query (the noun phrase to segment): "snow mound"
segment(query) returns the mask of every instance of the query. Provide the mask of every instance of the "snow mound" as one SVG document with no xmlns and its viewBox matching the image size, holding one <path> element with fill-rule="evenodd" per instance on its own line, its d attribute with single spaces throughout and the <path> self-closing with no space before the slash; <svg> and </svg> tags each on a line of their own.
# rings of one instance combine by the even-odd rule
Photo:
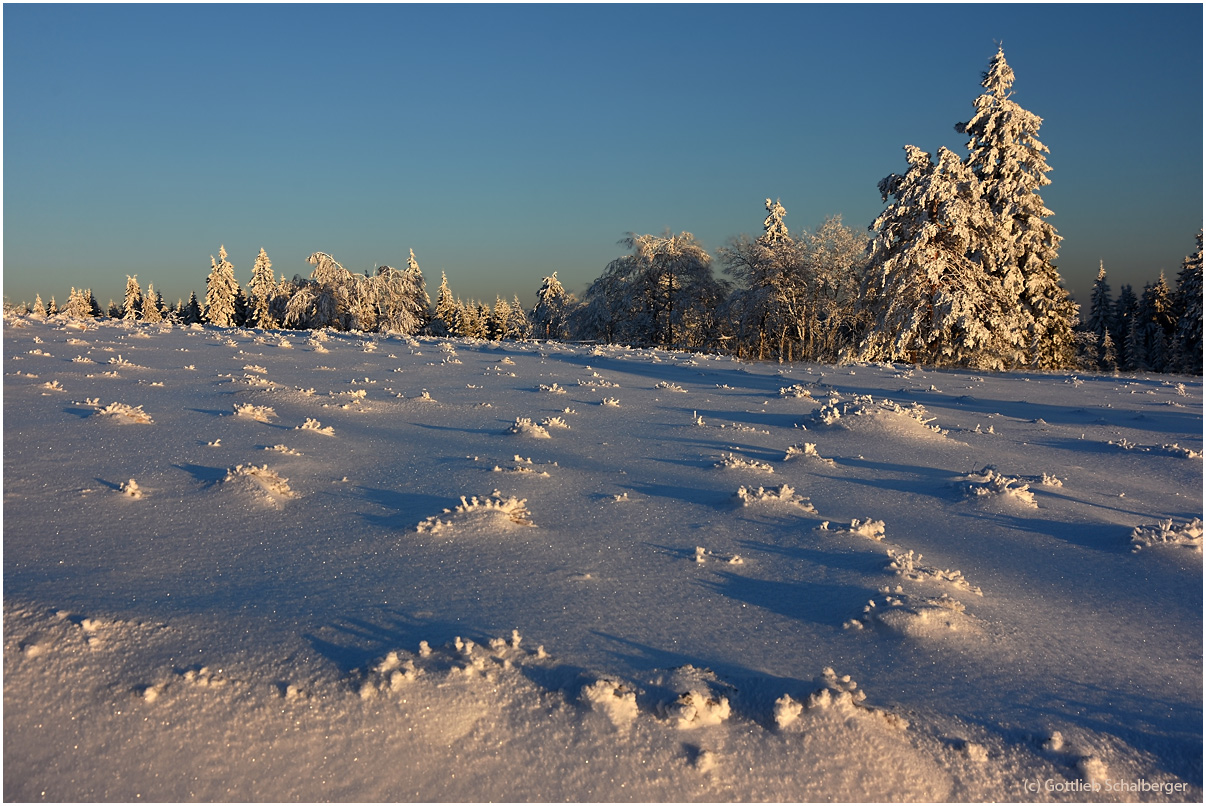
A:
<svg viewBox="0 0 1206 806">
<path fill-rule="evenodd" d="M 1008 477 L 999 473 L 990 465 L 980 471 L 964 477 L 957 485 L 968 498 L 982 499 L 1000 497 L 1015 500 L 1028 507 L 1037 508 L 1037 504 L 1028 484 L 1017 478 Z"/>
<path fill-rule="evenodd" d="M 261 466 L 240 464 L 229 470 L 223 481 L 223 486 L 229 485 L 249 491 L 259 500 L 279 508 L 281 499 L 288 499 L 296 497 L 287 480 L 271 469 L 266 464 Z"/>
<path fill-rule="evenodd" d="M 832 527 L 829 521 L 824 521 L 816 528 L 820 531 L 829 531 L 862 536 L 875 541 L 882 541 L 885 536 L 885 521 L 871 519 L 861 520 L 856 518 L 851 521 L 849 527 Z"/>
<path fill-rule="evenodd" d="M 550 434 L 546 428 L 533 422 L 530 418 L 522 417 L 516 419 L 515 423 L 508 427 L 507 433 L 545 439 L 550 438 Z"/>
<path fill-rule="evenodd" d="M 832 398 L 819 409 L 813 413 L 805 424 L 833 426 L 852 431 L 887 432 L 896 436 L 930 438 L 947 435 L 947 431 L 933 424 L 936 418 L 930 417 L 922 405 L 915 402 L 907 406 L 903 406 L 889 399 L 882 399 L 877 403 L 871 395 L 855 395 L 851 401 L 843 402 L 838 398 Z"/>
<path fill-rule="evenodd" d="M 797 494 L 791 486 L 784 484 L 777 487 L 765 488 L 761 486 L 755 489 L 742 486 L 735 492 L 735 497 L 744 508 L 753 505 L 786 506 L 797 508 L 810 513 L 818 512 L 808 499 Z"/>
<path fill-rule="evenodd" d="M 1163 520 L 1154 526 L 1138 526 L 1132 531 L 1131 540 L 1133 544 L 1132 552 L 1137 553 L 1144 549 L 1154 546 L 1180 546 L 1201 554 L 1203 549 L 1203 521 L 1199 517 L 1180 525 L 1175 525 L 1172 518 Z"/>
<path fill-rule="evenodd" d="M 707 562 L 709 558 L 713 558 L 727 564 L 734 565 L 742 565 L 746 561 L 739 555 L 721 555 L 711 551 L 701 546 L 696 546 L 694 556 L 695 563 L 701 565 Z"/>
<path fill-rule="evenodd" d="M 546 428 L 555 428 L 570 429 L 571 427 L 561 416 L 552 416 L 541 421 L 540 426 Z"/>
<path fill-rule="evenodd" d="M 895 714 L 865 705 L 866 694 L 849 675 L 839 675 L 830 667 L 825 667 L 819 680 L 820 686 L 801 703 L 786 693 L 775 702 L 773 714 L 776 726 L 782 731 L 806 731 L 811 727 L 800 723 L 800 718 L 806 715 L 814 719 L 834 719 L 843 723 L 849 720 L 867 720 L 901 730 L 908 728 L 909 724 L 907 720 Z"/>
<path fill-rule="evenodd" d="M 514 496 L 503 498 L 500 492 L 496 490 L 490 495 L 480 499 L 475 496 L 471 498 L 461 497 L 461 504 L 453 509 L 444 509 L 442 514 L 450 517 L 432 516 L 417 525 L 416 531 L 422 533 L 427 532 L 435 534 L 448 530 L 487 533 L 510 530 L 517 526 L 524 527 L 533 527 L 525 499 L 519 499 Z"/>
<path fill-rule="evenodd" d="M 622 683 L 602 677 L 594 683 L 584 687 L 581 692 L 581 699 L 588 704 L 593 712 L 602 714 L 617 727 L 625 727 L 631 724 L 639 714 L 635 692 L 629 689 Z"/>
<path fill-rule="evenodd" d="M 899 586 L 891 593 L 886 588 L 881 601 L 869 600 L 860 619 L 846 622 L 844 628 L 857 630 L 874 625 L 881 625 L 890 631 L 906 637 L 921 639 L 941 639 L 956 633 L 966 633 L 974 630 L 974 619 L 967 612 L 964 604 L 945 593 L 936 598 L 903 593 Z"/>
<path fill-rule="evenodd" d="M 779 393 L 781 397 L 800 398 L 812 398 L 812 394 L 810 390 L 806 388 L 803 384 L 798 383 L 787 387 L 780 388 Z"/>
<path fill-rule="evenodd" d="M 555 382 L 551 385 L 539 384 L 538 389 L 541 392 L 555 394 L 567 394 L 567 390 Z"/>
<path fill-rule="evenodd" d="M 98 408 L 98 414 L 113 417 L 117 422 L 125 424 L 152 424 L 154 420 L 144 411 L 142 406 L 132 406 L 118 402 L 114 402 L 103 408 Z"/>
<path fill-rule="evenodd" d="M 924 555 L 916 554 L 911 550 L 901 553 L 888 548 L 889 561 L 887 568 L 899 576 L 916 581 L 938 581 L 946 583 L 979 596 L 983 595 L 981 589 L 970 584 L 959 570 L 940 569 L 936 567 L 920 564 Z"/>
<path fill-rule="evenodd" d="M 140 488 L 135 479 L 131 478 L 127 482 L 120 484 L 119 491 L 123 494 L 131 498 L 137 499 L 141 499 L 145 492 Z"/>
<path fill-rule="evenodd" d="M 661 381 L 654 385 L 658 389 L 664 389 L 672 392 L 683 393 L 687 393 L 686 389 L 675 383 L 666 381 Z"/>
<path fill-rule="evenodd" d="M 774 473 L 774 467 L 770 464 L 740 457 L 730 453 L 724 453 L 714 466 L 718 468 L 727 469 L 749 470 L 771 474 Z"/>
<path fill-rule="evenodd" d="M 819 462 L 833 467 L 836 463 L 831 459 L 822 457 L 817 451 L 815 443 L 803 443 L 796 445 L 791 445 L 786 450 L 784 458 L 785 461 L 790 460 L 796 457 L 804 457 L 811 458 Z"/>
</svg>

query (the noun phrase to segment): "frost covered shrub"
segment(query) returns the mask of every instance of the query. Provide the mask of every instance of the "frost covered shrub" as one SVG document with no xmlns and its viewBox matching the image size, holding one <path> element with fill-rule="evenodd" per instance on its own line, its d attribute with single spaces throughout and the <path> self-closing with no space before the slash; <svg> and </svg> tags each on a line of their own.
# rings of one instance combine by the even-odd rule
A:
<svg viewBox="0 0 1206 806">
<path fill-rule="evenodd" d="M 1006 496 L 1011 497 L 1030 507 L 1038 507 L 1033 493 L 1029 491 L 1029 485 L 1016 478 L 1007 477 L 999 473 L 990 465 L 978 472 L 968 475 L 960 485 L 966 496 L 974 498 L 997 496 Z"/>
<path fill-rule="evenodd" d="M 744 508 L 755 504 L 784 505 L 798 508 L 808 512 L 816 513 L 816 509 L 806 498 L 799 496 L 791 486 L 784 484 L 777 487 L 765 488 L 760 486 L 756 489 L 748 488 L 744 486 L 739 487 L 735 496 Z"/>
<path fill-rule="evenodd" d="M 536 438 L 550 438 L 550 434 L 546 428 L 540 425 L 535 424 L 530 418 L 520 417 L 508 428 L 507 433 L 528 436 Z"/>
<path fill-rule="evenodd" d="M 519 499 L 514 496 L 503 498 L 500 492 L 494 491 L 491 495 L 480 499 L 475 496 L 469 499 L 461 495 L 461 504 L 453 509 L 444 509 L 443 514 L 451 517 L 432 516 L 418 524 L 416 531 L 422 533 L 438 533 L 459 524 L 478 519 L 496 520 L 501 524 L 512 524 L 528 527 L 536 525 L 530 520 L 530 513 L 526 505 L 526 499 Z"/>
</svg>

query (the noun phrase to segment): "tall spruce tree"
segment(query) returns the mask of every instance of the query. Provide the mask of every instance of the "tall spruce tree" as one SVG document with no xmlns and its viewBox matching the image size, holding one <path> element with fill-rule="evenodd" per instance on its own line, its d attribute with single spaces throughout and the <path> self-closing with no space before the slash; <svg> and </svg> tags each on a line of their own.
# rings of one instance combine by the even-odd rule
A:
<svg viewBox="0 0 1206 806">
<path fill-rule="evenodd" d="M 881 197 L 893 200 L 872 225 L 874 235 L 862 297 L 872 324 L 860 350 L 866 359 L 917 362 L 937 366 L 964 366 L 985 369 L 1005 369 L 1018 364 L 1024 355 L 1025 333 L 1018 325 L 1016 288 L 1007 287 L 996 270 L 999 259 L 998 221 L 981 195 L 981 183 L 954 153 L 941 147 L 936 164 L 929 154 L 913 146 L 906 146 L 907 174 L 889 176 L 880 182 Z"/>
<path fill-rule="evenodd" d="M 993 214 L 1001 220 L 1002 277 L 1016 271 L 1020 274 L 1022 321 L 1027 330 L 1027 360 L 1032 367 L 1048 369 L 1070 366 L 1074 360 L 1075 342 L 1072 331 L 1077 319 L 1077 307 L 1063 287 L 1055 263 L 1061 238 L 1046 219 L 1053 215 L 1039 195 L 1039 189 L 1049 184 L 1048 148 L 1037 138 L 1042 119 L 1012 101 L 1012 87 L 1015 77 L 1000 47 L 982 78 L 983 93 L 974 100 L 975 112 L 969 122 L 956 124 L 956 130 L 969 135 L 967 164 L 983 184 L 983 196 Z"/>
<path fill-rule="evenodd" d="M 1115 348 L 1112 334 L 1117 329 L 1114 317 L 1115 307 L 1111 299 L 1104 261 L 1100 261 L 1099 270 L 1094 283 L 1090 304 L 1089 316 L 1085 328 L 1092 336 L 1095 353 L 1093 357 L 1098 369 L 1112 370 L 1117 368 Z"/>
<path fill-rule="evenodd" d="M 273 318 L 271 310 L 272 297 L 277 289 L 270 259 L 265 250 L 261 247 L 252 268 L 252 275 L 247 288 L 247 324 L 251 327 L 266 329 L 274 328 L 279 325 Z"/>
<path fill-rule="evenodd" d="M 211 271 L 207 281 L 207 285 L 204 318 L 207 323 L 221 327 L 234 327 L 237 323 L 237 299 L 239 291 L 239 286 L 234 273 L 234 267 L 227 259 L 227 253 L 223 244 L 219 251 L 219 260 L 215 261 L 211 254 Z"/>
<path fill-rule="evenodd" d="M 1174 351 L 1177 361 L 1177 369 L 1182 372 L 1200 375 L 1203 370 L 1203 234 L 1201 229 L 1196 237 L 1197 251 L 1185 258 L 1179 273 L 1174 306 L 1177 320 Z"/>
<path fill-rule="evenodd" d="M 137 275 L 133 276 L 127 276 L 127 283 L 125 293 L 123 319 L 130 322 L 136 321 L 141 318 L 142 312 L 143 296 L 137 280 Z"/>
</svg>

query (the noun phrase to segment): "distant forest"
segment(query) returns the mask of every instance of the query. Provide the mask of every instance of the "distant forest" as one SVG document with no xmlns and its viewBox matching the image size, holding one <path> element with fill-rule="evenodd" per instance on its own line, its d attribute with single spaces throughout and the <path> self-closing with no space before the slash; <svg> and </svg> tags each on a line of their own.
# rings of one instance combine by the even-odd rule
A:
<svg viewBox="0 0 1206 806">
<path fill-rule="evenodd" d="M 732 238 L 713 259 L 690 233 L 630 234 L 621 241 L 627 252 L 609 263 L 578 300 L 552 275 L 542 280 L 533 309 L 499 297 L 491 304 L 455 298 L 444 275 L 432 303 L 412 249 L 406 268 L 379 267 L 374 275 L 351 273 L 325 252 L 312 254 L 310 277 L 274 278 L 268 255 L 261 249 L 244 290 L 223 247 L 212 261 L 205 295 L 167 305 L 151 284 L 144 295 L 136 277 L 128 277 L 124 300 L 102 311 L 90 290 L 73 289 L 65 305 L 21 302 L 20 309 L 37 316 L 108 317 L 136 321 L 279 329 L 332 329 L 485 339 L 553 339 L 726 353 L 757 360 L 839 362 L 855 360 L 901 362 L 992 371 L 1019 369 L 1124 370 L 1202 374 L 1202 232 L 1171 288 L 1164 275 L 1138 292 L 1125 284 L 1113 299 L 1102 264 L 1086 313 L 1068 296 L 1055 265 L 1060 241 L 1039 192 L 1048 180 L 1047 149 L 1037 138 L 1042 119 L 1012 101 L 1013 72 L 999 48 L 984 75 L 971 119 L 955 126 L 969 137 L 966 160 L 943 147 L 933 154 L 905 145 L 907 170 L 879 181 L 885 209 L 863 235 L 833 217 L 812 232 L 790 233 L 783 204 L 766 198 L 762 234 Z"/>
</svg>

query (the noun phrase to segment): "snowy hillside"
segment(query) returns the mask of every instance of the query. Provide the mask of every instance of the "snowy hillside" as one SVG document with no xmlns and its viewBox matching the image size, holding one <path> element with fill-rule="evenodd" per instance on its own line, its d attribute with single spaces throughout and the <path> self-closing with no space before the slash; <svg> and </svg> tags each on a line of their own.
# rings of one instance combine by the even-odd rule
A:
<svg viewBox="0 0 1206 806">
<path fill-rule="evenodd" d="M 7 800 L 1201 800 L 1202 792 L 1202 389 L 1200 378 L 942 373 L 899 365 L 795 366 L 621 348 L 237 330 L 6 317 L 4 332 L 4 795 Z"/>
</svg>

